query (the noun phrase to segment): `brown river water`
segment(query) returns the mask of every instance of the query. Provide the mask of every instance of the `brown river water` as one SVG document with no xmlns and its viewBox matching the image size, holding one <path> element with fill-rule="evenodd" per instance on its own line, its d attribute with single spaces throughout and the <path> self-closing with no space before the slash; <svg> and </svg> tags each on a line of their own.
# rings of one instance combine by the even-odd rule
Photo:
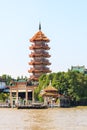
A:
<svg viewBox="0 0 87 130">
<path fill-rule="evenodd" d="M 14 109 L 8 108 L 0 108 L 0 130 L 87 130 L 87 107 L 79 107 L 75 108 L 58 108 L 40 109 L 18 109 L 20 110 L 13 108 Z"/>
</svg>

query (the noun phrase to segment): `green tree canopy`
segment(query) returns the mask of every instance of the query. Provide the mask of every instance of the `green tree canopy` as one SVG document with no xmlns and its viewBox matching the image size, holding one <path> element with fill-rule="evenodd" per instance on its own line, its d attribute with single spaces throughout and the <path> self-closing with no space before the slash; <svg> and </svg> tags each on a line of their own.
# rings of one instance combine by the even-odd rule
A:
<svg viewBox="0 0 87 130">
<path fill-rule="evenodd" d="M 87 75 L 84 74 L 76 71 L 71 71 L 69 70 L 68 72 L 64 72 L 52 73 L 45 75 L 47 74 L 42 75 L 39 79 L 39 85 L 35 91 L 35 94 L 38 99 L 38 96 L 41 90 L 45 88 L 47 85 L 48 87 L 48 85 L 51 79 L 51 81 L 53 86 L 57 89 L 58 89 L 58 91 L 59 93 L 67 96 L 70 97 L 71 100 L 75 100 L 74 99 L 77 101 L 82 98 L 83 98 L 87 97 Z"/>
</svg>

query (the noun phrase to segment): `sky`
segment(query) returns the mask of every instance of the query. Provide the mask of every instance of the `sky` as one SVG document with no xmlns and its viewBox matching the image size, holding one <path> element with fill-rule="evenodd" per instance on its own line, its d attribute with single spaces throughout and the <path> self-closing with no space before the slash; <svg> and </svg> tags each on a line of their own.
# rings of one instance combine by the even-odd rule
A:
<svg viewBox="0 0 87 130">
<path fill-rule="evenodd" d="M 50 39 L 50 43 L 48 43 L 50 47 L 51 48 L 49 52 L 51 56 L 49 59 L 52 64 L 51 64 L 50 68 L 53 72 L 66 71 L 72 67 L 70 66 L 75 66 L 79 65 L 80 66 L 85 65 L 86 69 L 87 67 L 87 15 L 87 0 L 0 0 L 0 75 L 1 75 L 5 74 L 10 75 L 15 78 L 19 76 L 25 76 L 29 77 L 30 75 L 28 72 L 28 68 L 29 70 L 31 66 L 27 65 L 30 60 L 29 55 L 31 52 L 28 47 L 32 45 L 31 44 L 29 40 L 38 30 L 39 26 L 39 22 L 41 22 L 41 29 L 44 34 Z"/>
</svg>

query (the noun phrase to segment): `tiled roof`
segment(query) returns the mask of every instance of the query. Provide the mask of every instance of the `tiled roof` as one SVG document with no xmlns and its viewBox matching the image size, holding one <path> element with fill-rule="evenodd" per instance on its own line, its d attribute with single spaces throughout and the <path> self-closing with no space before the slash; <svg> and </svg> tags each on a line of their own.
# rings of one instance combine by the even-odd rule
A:
<svg viewBox="0 0 87 130">
<path fill-rule="evenodd" d="M 21 79 L 16 82 L 26 82 L 26 80 L 25 79 Z"/>
<path fill-rule="evenodd" d="M 38 41 L 42 41 L 49 42 L 50 41 L 44 34 L 40 29 L 30 40 L 30 42 Z"/>
<path fill-rule="evenodd" d="M 46 92 L 53 91 L 57 92 L 58 90 L 54 87 L 52 86 L 51 81 L 50 79 L 50 82 L 48 86 L 43 90 Z"/>
<path fill-rule="evenodd" d="M 45 92 L 40 96 L 53 96 L 54 97 L 59 95 L 56 93 L 51 93 Z"/>
<path fill-rule="evenodd" d="M 46 87 L 44 90 L 47 91 L 57 91 L 57 89 L 51 86 Z"/>
</svg>

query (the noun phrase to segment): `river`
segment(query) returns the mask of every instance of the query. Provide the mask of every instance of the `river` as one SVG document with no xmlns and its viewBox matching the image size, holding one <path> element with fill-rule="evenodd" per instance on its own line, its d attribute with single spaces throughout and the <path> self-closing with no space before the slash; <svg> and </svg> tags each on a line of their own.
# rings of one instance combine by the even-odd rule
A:
<svg viewBox="0 0 87 130">
<path fill-rule="evenodd" d="M 87 107 L 78 107 L 76 108 L 58 108 L 40 109 L 27 109 L 5 108 L 0 108 L 0 130 L 87 130 Z"/>
</svg>

